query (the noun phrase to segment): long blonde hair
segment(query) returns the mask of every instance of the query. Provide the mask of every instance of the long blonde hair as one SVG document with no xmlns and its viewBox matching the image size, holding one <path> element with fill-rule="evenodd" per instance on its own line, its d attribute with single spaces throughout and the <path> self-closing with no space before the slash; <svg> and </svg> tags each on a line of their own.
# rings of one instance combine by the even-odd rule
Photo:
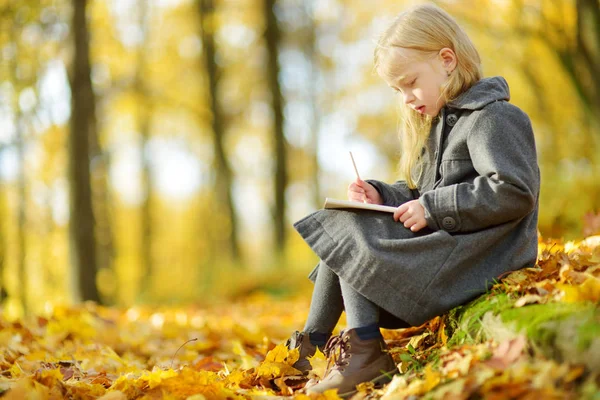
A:
<svg viewBox="0 0 600 400">
<path fill-rule="evenodd" d="M 467 35 L 450 15 L 436 5 L 426 4 L 413 7 L 399 14 L 392 24 L 379 37 L 374 55 L 374 66 L 378 73 L 392 80 L 397 79 L 403 66 L 391 62 L 389 55 L 395 49 L 399 48 L 417 50 L 422 56 L 422 60 L 437 55 L 442 48 L 449 48 L 455 52 L 457 61 L 456 67 L 442 87 L 440 99 L 447 103 L 469 88 L 482 77 L 481 62 L 478 52 Z M 400 176 L 405 179 L 410 188 L 415 188 L 422 170 L 416 168 L 429 136 L 433 118 L 415 111 L 405 104 L 400 104 L 400 125 L 399 134 L 401 145 L 401 153 L 398 167 Z M 412 59 L 407 61 L 420 61 Z"/>
</svg>

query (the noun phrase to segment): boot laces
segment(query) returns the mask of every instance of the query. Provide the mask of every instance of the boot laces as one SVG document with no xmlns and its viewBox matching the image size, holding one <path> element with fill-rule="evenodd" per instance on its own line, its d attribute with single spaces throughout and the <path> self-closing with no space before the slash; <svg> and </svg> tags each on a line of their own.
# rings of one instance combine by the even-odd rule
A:
<svg viewBox="0 0 600 400">
<path fill-rule="evenodd" d="M 332 367 L 343 367 L 349 365 L 350 348 L 350 344 L 348 343 L 349 337 L 341 334 L 339 335 L 331 336 L 325 346 L 324 350 L 324 354 L 329 357 L 327 366 L 325 371 L 327 371 Z"/>
</svg>

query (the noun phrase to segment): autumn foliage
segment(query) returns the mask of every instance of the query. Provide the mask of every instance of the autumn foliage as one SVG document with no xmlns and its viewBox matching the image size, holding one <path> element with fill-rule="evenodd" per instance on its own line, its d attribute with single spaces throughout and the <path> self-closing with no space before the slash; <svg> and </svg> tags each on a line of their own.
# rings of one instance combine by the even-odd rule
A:
<svg viewBox="0 0 600 400">
<path fill-rule="evenodd" d="M 320 351 L 310 360 L 314 368 L 308 377 L 301 376 L 291 365 L 299 358 L 297 350 L 288 350 L 283 344 L 293 331 L 301 328 L 306 317 L 309 299 L 305 297 L 280 299 L 257 294 L 236 303 L 205 308 L 155 309 L 137 307 L 121 310 L 88 303 L 77 307 L 55 307 L 45 316 L 29 317 L 14 321 L 0 320 L 0 392 L 5 399 L 63 399 L 240 399 L 288 396 L 298 399 L 310 398 L 301 391 L 308 378 L 317 378 L 325 373 L 327 362 Z M 421 326 L 400 330 L 382 330 L 398 367 L 398 374 L 384 388 L 374 388 L 369 384 L 360 385 L 356 398 L 406 399 L 422 397 L 448 399 L 486 398 L 490 399 L 523 398 L 542 399 L 595 398 L 600 387 L 600 311 L 600 236 L 594 236 L 578 243 L 541 240 L 537 266 L 506 275 L 485 295 Z M 558 341 L 566 327 L 577 327 L 572 348 Z M 337 399 L 335 390 L 312 398 Z"/>
</svg>

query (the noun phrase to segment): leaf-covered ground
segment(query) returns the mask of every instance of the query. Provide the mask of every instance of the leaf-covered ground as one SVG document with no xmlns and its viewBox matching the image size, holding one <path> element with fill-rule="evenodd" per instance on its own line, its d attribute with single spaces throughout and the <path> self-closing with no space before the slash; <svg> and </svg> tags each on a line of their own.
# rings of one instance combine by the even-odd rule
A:
<svg viewBox="0 0 600 400">
<path fill-rule="evenodd" d="M 87 304 L 77 308 L 55 308 L 49 316 L 40 316 L 9 322 L 0 317 L 0 395 L 5 399 L 92 399 L 189 399 L 308 398 L 301 390 L 305 381 L 292 366 L 298 356 L 297 351 L 288 351 L 283 344 L 293 331 L 303 326 L 309 300 L 305 296 L 294 299 L 277 299 L 255 294 L 237 303 L 203 309 L 156 309 L 134 308 L 120 310 Z M 402 330 L 382 330 L 400 371 L 387 386 L 376 389 L 364 383 L 354 398 L 409 399 L 425 398 L 440 399 L 600 399 L 600 236 L 576 243 L 562 243 L 549 240 L 540 242 L 539 262 L 535 267 L 518 271 L 506 276 L 485 295 L 419 327 Z M 327 363 L 320 353 L 312 359 L 314 376 L 322 375 Z M 313 398 L 337 399 L 333 391 Z"/>
</svg>

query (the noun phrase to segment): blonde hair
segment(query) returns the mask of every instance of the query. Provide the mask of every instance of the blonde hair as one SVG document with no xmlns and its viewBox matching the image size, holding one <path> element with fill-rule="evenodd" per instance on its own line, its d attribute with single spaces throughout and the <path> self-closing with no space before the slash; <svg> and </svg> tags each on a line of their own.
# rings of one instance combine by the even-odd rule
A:
<svg viewBox="0 0 600 400">
<path fill-rule="evenodd" d="M 441 98 L 447 104 L 482 78 L 481 62 L 478 52 L 467 35 L 450 15 L 436 5 L 426 4 L 413 7 L 399 14 L 392 24 L 383 33 L 378 39 L 374 54 L 374 66 L 379 74 L 391 80 L 399 78 L 404 63 L 391 63 L 389 55 L 392 51 L 399 48 L 416 50 L 421 55 L 420 60 L 410 59 L 405 62 L 420 61 L 437 55 L 441 49 L 448 48 L 454 51 L 457 61 L 457 65 L 441 88 Z M 404 178 L 410 188 L 415 188 L 422 172 L 422 167 L 417 171 L 416 167 L 424 149 L 429 136 L 433 118 L 416 112 L 406 104 L 400 104 L 400 124 L 399 135 L 401 143 L 401 152 L 398 167 L 400 175 Z"/>
</svg>

